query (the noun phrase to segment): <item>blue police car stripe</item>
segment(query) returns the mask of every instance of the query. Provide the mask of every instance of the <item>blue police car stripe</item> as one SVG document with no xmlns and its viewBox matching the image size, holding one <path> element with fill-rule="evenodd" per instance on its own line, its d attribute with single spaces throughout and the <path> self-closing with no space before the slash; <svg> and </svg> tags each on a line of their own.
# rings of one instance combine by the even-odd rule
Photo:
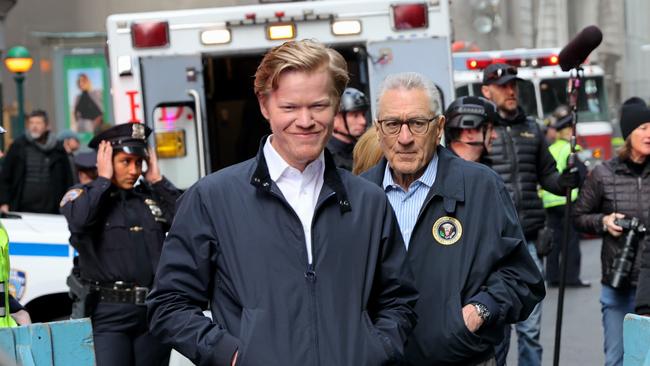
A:
<svg viewBox="0 0 650 366">
<path fill-rule="evenodd" d="M 63 257 L 68 257 L 70 252 L 70 246 L 67 244 L 41 243 L 15 242 L 10 242 L 9 247 L 9 255 L 36 256 Z"/>
</svg>

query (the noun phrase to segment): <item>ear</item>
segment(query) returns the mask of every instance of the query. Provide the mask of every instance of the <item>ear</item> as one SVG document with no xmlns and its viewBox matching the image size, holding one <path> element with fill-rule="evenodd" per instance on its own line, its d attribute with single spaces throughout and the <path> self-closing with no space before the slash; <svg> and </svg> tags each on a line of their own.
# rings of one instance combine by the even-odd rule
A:
<svg viewBox="0 0 650 366">
<path fill-rule="evenodd" d="M 259 106 L 260 106 L 260 110 L 262 114 L 267 121 L 269 120 L 269 114 L 268 110 L 266 106 L 268 100 L 268 96 L 263 94 L 259 94 L 257 95 Z"/>
<path fill-rule="evenodd" d="M 444 128 L 446 121 L 445 117 L 444 115 L 440 115 L 437 124 L 437 129 L 436 133 L 437 135 L 435 137 L 437 142 L 439 143 L 444 132 Z"/>
<path fill-rule="evenodd" d="M 378 122 L 375 120 L 373 123 L 373 128 L 375 129 L 375 133 L 377 141 L 377 142 L 381 143 L 381 137 L 382 133 L 379 126 Z"/>
<path fill-rule="evenodd" d="M 490 90 L 488 85 L 482 85 L 481 87 L 481 91 L 484 97 L 487 99 L 491 100 L 491 95 Z"/>
</svg>

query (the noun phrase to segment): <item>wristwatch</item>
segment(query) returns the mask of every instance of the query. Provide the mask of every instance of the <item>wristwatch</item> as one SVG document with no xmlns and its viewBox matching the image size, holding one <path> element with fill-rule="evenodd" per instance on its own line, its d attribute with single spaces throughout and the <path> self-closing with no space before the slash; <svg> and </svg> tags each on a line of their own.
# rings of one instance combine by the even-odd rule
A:
<svg viewBox="0 0 650 366">
<path fill-rule="evenodd" d="M 490 315 L 490 313 L 488 307 L 483 304 L 479 303 L 472 303 L 475 307 L 480 318 L 485 322 L 487 321 Z"/>
</svg>

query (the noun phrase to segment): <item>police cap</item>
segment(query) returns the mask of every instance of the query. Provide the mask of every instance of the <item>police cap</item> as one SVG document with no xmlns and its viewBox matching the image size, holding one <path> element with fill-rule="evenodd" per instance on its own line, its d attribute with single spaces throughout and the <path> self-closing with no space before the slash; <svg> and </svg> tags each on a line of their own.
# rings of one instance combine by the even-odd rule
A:
<svg viewBox="0 0 650 366">
<path fill-rule="evenodd" d="M 446 121 L 445 128 L 472 129 L 479 128 L 484 122 L 493 121 L 497 115 L 496 107 L 493 103 L 483 97 L 465 96 L 457 99 L 451 103 L 445 113 L 445 117 Z"/>
<path fill-rule="evenodd" d="M 73 158 L 74 165 L 80 170 L 89 170 L 96 169 L 96 162 L 97 164 L 96 155 L 97 155 L 95 151 L 86 151 L 88 152 L 77 153 Z"/>
<path fill-rule="evenodd" d="M 147 137 L 151 134 L 152 130 L 143 124 L 139 123 L 127 123 L 114 126 L 104 131 L 97 135 L 89 142 L 88 146 L 93 149 L 97 150 L 101 141 L 109 141 L 114 151 L 122 151 L 128 154 L 134 154 L 144 157 L 148 157 L 147 144 Z"/>
<path fill-rule="evenodd" d="M 572 112 L 570 107 L 566 105 L 561 105 L 556 108 L 552 114 L 551 123 L 550 127 L 554 128 L 559 131 L 567 127 L 571 126 L 572 118 Z"/>
<path fill-rule="evenodd" d="M 340 106 L 340 112 L 365 111 L 369 109 L 369 103 L 367 98 L 364 93 L 354 88 L 349 87 L 345 89 L 341 97 Z"/>
</svg>

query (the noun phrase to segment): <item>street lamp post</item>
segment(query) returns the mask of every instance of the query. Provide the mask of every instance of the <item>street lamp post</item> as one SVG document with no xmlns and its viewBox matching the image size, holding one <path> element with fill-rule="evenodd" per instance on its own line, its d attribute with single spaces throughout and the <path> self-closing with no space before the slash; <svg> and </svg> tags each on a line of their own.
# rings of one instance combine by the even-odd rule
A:
<svg viewBox="0 0 650 366">
<path fill-rule="evenodd" d="M 24 111 L 24 90 L 23 86 L 25 78 L 24 74 L 31 69 L 33 62 L 30 54 L 26 47 L 22 46 L 15 46 L 15 47 L 10 48 L 4 61 L 8 70 L 14 74 L 14 79 L 16 83 L 17 93 L 18 115 L 18 121 L 17 130 L 20 134 L 24 129 L 24 120 L 25 116 Z"/>
</svg>

